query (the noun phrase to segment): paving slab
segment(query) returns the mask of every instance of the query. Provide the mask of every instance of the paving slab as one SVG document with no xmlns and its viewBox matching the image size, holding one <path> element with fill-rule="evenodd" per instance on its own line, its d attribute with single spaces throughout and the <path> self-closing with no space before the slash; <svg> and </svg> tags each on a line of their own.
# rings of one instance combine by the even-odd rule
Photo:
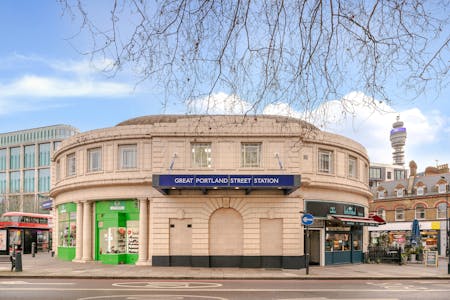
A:
<svg viewBox="0 0 450 300">
<path fill-rule="evenodd" d="M 187 267 L 162 267 L 135 265 L 107 265 L 100 262 L 94 262 L 79 263 L 61 260 L 46 253 L 37 253 L 34 258 L 30 255 L 23 255 L 22 264 L 22 272 L 11 272 L 9 264 L 0 264 L 0 277 L 7 278 L 29 277 L 42 278 L 95 278 L 150 279 L 246 279 L 250 280 L 267 279 L 385 279 L 450 279 L 450 276 L 447 272 L 447 260 L 440 257 L 438 267 L 426 266 L 420 263 L 399 265 L 395 264 L 351 264 L 327 266 L 311 266 L 307 275 L 305 269 L 296 270 L 292 269 L 239 268 L 209 268 Z"/>
</svg>

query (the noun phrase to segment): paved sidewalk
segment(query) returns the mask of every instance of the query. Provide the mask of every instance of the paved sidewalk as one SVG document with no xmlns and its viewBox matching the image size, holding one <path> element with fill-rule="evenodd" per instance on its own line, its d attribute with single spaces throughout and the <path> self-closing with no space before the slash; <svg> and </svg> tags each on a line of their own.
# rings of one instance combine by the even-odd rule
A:
<svg viewBox="0 0 450 300">
<path fill-rule="evenodd" d="M 78 263 L 63 261 L 46 253 L 38 253 L 34 258 L 30 255 L 23 255 L 22 272 L 10 272 L 8 264 L 0 264 L 0 277 L 7 278 L 29 277 L 46 278 L 110 278 L 133 279 L 137 278 L 156 279 L 282 279 L 450 279 L 447 273 L 447 261 L 441 258 L 438 267 L 427 267 L 423 264 L 408 264 L 404 265 L 390 264 L 361 264 L 326 266 L 327 267 L 313 266 L 308 269 L 310 274 L 306 275 L 306 270 L 277 269 L 225 268 L 166 267 L 162 267 L 127 265 L 106 265 L 98 262 Z"/>
</svg>

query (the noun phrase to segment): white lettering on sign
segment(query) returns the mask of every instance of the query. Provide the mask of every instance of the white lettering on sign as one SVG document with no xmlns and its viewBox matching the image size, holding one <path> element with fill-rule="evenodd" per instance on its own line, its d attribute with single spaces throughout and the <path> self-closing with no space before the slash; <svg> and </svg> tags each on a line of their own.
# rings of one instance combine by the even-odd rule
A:
<svg viewBox="0 0 450 300">
<path fill-rule="evenodd" d="M 228 178 L 224 177 L 214 178 L 208 177 L 202 178 L 198 178 L 198 176 L 195 180 L 196 183 L 207 184 L 227 184 L 228 182 Z"/>
<path fill-rule="evenodd" d="M 251 177 L 233 177 L 231 178 L 230 179 L 230 183 L 233 184 L 250 184 L 251 182 Z"/>
<path fill-rule="evenodd" d="M 279 182 L 279 178 L 272 178 L 274 177 L 266 178 L 260 178 L 256 177 L 255 179 L 254 177 L 254 183 L 259 184 L 278 184 Z"/>
<path fill-rule="evenodd" d="M 189 178 L 183 178 L 185 177 L 178 178 L 178 177 L 174 179 L 175 183 L 184 183 L 182 184 L 188 183 L 192 184 L 193 182 L 193 177 Z"/>
</svg>

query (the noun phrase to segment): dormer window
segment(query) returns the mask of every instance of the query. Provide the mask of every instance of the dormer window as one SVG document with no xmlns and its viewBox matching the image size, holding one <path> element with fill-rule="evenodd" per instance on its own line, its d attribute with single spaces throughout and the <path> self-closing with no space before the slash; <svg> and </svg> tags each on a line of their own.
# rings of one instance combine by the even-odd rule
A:
<svg viewBox="0 0 450 300">
<path fill-rule="evenodd" d="M 397 197 L 403 197 L 404 193 L 404 190 L 402 189 L 397 189 Z"/>
<path fill-rule="evenodd" d="M 383 189 L 382 191 L 378 191 L 378 198 L 380 199 L 384 199 L 384 198 L 385 193 Z"/>
<path fill-rule="evenodd" d="M 424 187 L 422 186 L 419 187 L 418 186 L 416 192 L 418 196 L 420 196 L 424 195 Z"/>
<path fill-rule="evenodd" d="M 438 187 L 438 192 L 441 193 L 445 193 L 447 192 L 446 185 L 447 184 L 441 183 L 443 184 L 439 184 Z"/>
</svg>

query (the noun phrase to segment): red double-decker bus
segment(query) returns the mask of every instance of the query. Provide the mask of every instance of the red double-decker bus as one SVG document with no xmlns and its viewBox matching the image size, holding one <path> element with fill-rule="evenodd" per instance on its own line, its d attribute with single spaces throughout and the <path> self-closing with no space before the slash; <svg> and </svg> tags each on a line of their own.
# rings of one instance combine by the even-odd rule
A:
<svg viewBox="0 0 450 300">
<path fill-rule="evenodd" d="M 0 219 L 0 253 L 10 253 L 13 248 L 24 253 L 31 253 L 32 243 L 34 242 L 36 246 L 36 251 L 46 251 L 50 250 L 51 243 L 52 221 L 52 216 L 48 214 L 43 214 L 20 212 L 5 212 Z"/>
</svg>

